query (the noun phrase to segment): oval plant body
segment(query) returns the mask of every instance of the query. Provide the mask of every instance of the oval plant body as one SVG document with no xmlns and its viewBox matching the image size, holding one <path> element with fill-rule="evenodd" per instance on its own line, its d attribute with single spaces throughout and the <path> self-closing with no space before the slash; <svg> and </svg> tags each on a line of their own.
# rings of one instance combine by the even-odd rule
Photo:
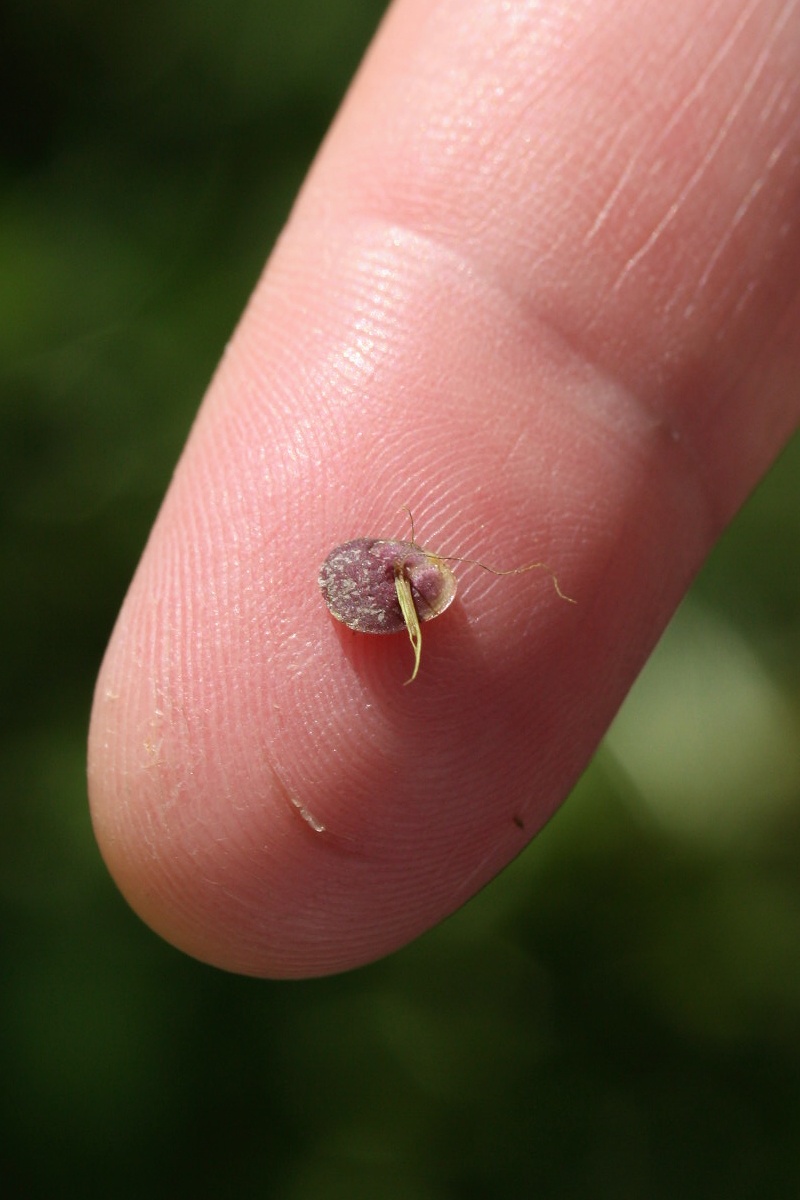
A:
<svg viewBox="0 0 800 1200">
<path fill-rule="evenodd" d="M 320 569 L 319 582 L 326 604 L 333 616 L 350 628 L 362 633 L 387 634 L 407 630 L 411 634 L 408 612 L 401 599 L 403 595 L 410 600 L 419 622 L 430 620 L 443 613 L 455 597 L 457 584 L 453 573 L 444 561 L 411 542 L 358 537 L 333 549 Z"/>
</svg>

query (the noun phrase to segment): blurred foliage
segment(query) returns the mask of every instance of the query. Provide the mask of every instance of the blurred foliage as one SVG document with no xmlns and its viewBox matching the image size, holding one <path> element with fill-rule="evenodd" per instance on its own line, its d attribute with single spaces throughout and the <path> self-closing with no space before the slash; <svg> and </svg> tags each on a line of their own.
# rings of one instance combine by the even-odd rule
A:
<svg viewBox="0 0 800 1200">
<path fill-rule="evenodd" d="M 84 738 L 94 676 L 117 609 L 207 379 L 381 13 L 379 1 L 147 0 L 116 6 L 92 0 L 6 0 L 0 20 L 4 52 L 0 178 L 0 450 L 4 652 L 0 826 L 2 1124 L 5 1172 L 27 1195 L 198 1196 L 271 1196 L 294 1200 L 366 1196 L 420 1200 L 493 1197 L 786 1197 L 800 1194 L 800 731 L 800 447 L 796 440 L 721 543 L 575 795 L 523 857 L 460 914 L 392 959 L 341 978 L 287 985 L 229 977 L 180 956 L 142 926 L 114 891 L 94 847 L 85 803 Z"/>
</svg>

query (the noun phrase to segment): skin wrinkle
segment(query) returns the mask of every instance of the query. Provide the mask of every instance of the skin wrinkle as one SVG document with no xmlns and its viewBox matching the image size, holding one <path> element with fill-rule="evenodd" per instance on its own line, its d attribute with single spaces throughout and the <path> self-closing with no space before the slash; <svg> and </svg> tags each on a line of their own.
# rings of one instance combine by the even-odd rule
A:
<svg viewBox="0 0 800 1200">
<path fill-rule="evenodd" d="M 608 222 L 618 201 L 625 191 L 628 181 L 633 177 L 635 170 L 644 154 L 644 149 L 640 148 L 635 154 L 629 156 L 619 177 L 588 231 L 583 237 L 584 247 L 589 248 L 597 236 Z M 612 163 L 618 149 L 624 142 L 638 120 L 638 114 L 631 116 L 622 124 L 605 157 L 598 162 L 598 169 Z"/>
<path fill-rule="evenodd" d="M 584 238 L 584 244 L 588 247 L 608 222 L 625 191 L 628 181 L 634 177 L 637 170 L 649 155 L 654 161 L 648 173 L 651 179 L 657 178 L 664 161 L 653 154 L 653 145 L 644 141 L 627 159 L 618 180 Z M 614 154 L 618 148 L 623 146 L 628 136 L 640 124 L 643 115 L 648 119 L 658 105 L 652 104 L 633 110 L 619 126 L 608 152 L 596 162 L 597 174 L 602 177 L 603 168 L 613 164 Z M 688 59 L 695 48 L 697 38 L 696 31 L 692 30 L 687 34 L 678 50 L 673 54 L 670 68 L 664 72 L 660 91 L 668 90 L 672 77 L 679 74 L 678 68 Z M 626 196 L 628 222 L 634 217 L 641 207 L 644 189 L 640 187 Z M 633 76 L 632 82 L 638 97 L 646 97 L 651 89 L 642 85 L 649 64 L 644 64 Z M 657 147 L 663 143 L 678 118 L 673 113 L 672 121 L 653 143 Z"/>
<path fill-rule="evenodd" d="M 734 236 L 749 214 L 757 198 L 763 191 L 767 181 L 766 177 L 779 161 L 788 141 L 788 137 L 783 140 L 781 147 L 777 148 L 770 157 L 764 175 L 755 180 L 739 205 L 728 227 L 718 240 L 698 281 L 696 295 L 702 295 L 707 288 L 714 269 L 733 240 Z M 734 311 L 738 317 L 742 310 L 742 304 L 752 293 L 748 290 L 738 303 Z M 684 318 L 690 317 L 696 307 L 696 302 L 691 301 L 684 310 Z"/>
<path fill-rule="evenodd" d="M 784 79 L 778 79 L 773 86 L 766 101 L 758 114 L 758 126 L 763 127 L 768 126 L 774 114 L 778 117 L 785 117 L 791 106 L 793 100 L 796 96 L 798 88 L 797 79 L 790 83 Z"/>
<path fill-rule="evenodd" d="M 585 245 L 590 245 L 608 221 L 627 184 L 646 154 L 652 154 L 650 143 L 642 143 L 628 158 L 619 178 L 584 239 Z M 697 31 L 691 28 L 672 57 L 668 71 L 664 72 L 662 83 L 657 95 L 663 93 L 672 78 L 692 55 L 697 45 Z M 596 163 L 599 169 L 613 161 L 613 151 L 625 142 L 626 134 L 631 132 L 643 116 L 638 108 L 622 123 L 607 155 Z M 632 82 L 639 96 L 647 95 L 650 89 L 642 85 L 649 63 L 637 69 L 633 76 Z M 673 129 L 685 105 L 667 122 L 654 144 L 661 145 Z M 637 213 L 641 189 L 627 196 L 628 219 Z M 710 7 L 707 19 L 711 22 L 722 5 L 718 2 Z M 656 106 L 656 100 L 645 109 L 644 115 L 648 117 Z M 650 170 L 651 179 L 657 172 L 657 167 Z"/>
<path fill-rule="evenodd" d="M 790 0 L 783 11 L 783 18 L 772 27 L 766 45 L 758 55 L 711 143 L 704 153 L 702 159 L 663 216 L 645 241 L 629 258 L 611 288 L 611 294 L 617 293 L 671 225 L 679 212 L 685 207 L 690 196 L 695 192 L 726 141 L 737 119 L 745 107 L 762 75 L 773 48 L 796 6 L 796 0 Z M 759 0 L 751 1 L 734 25 L 733 29 L 694 86 L 682 100 L 676 112 L 667 125 L 657 145 L 666 141 L 681 119 L 689 115 L 692 107 L 707 88 L 713 73 L 719 69 L 732 52 L 750 17 L 759 4 Z"/>
</svg>

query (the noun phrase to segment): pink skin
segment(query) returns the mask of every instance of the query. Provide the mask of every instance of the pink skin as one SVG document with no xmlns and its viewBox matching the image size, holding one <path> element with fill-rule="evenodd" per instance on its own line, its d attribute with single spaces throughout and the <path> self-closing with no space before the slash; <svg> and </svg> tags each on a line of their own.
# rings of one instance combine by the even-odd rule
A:
<svg viewBox="0 0 800 1200">
<path fill-rule="evenodd" d="M 301 977 L 346 969 L 396 949 L 458 907 L 508 862 L 565 798 L 710 547 L 796 426 L 800 399 L 800 6 L 788 0 L 574 0 L 569 4 L 473 0 L 397 0 L 367 57 L 213 381 L 119 618 L 98 683 L 90 739 L 90 791 L 97 839 L 129 903 L 162 935 L 198 958 L 244 973 Z M 368 638 L 331 621 L 315 580 L 332 547 L 357 536 L 407 537 L 404 504 L 412 508 L 421 544 L 505 568 L 544 558 L 576 605 L 563 603 L 544 573 L 498 578 L 458 565 L 459 596 L 446 615 L 426 625 L 422 671 L 409 688 L 407 638 Z"/>
</svg>

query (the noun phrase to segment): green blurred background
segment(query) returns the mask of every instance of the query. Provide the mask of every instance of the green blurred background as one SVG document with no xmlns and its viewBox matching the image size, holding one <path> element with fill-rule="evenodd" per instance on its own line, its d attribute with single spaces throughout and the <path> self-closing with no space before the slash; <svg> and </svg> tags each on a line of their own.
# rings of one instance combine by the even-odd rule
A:
<svg viewBox="0 0 800 1200">
<path fill-rule="evenodd" d="M 3 1173 L 29 1195 L 343 1197 L 453 1198 L 510 1197 L 799 1197 L 800 1192 L 800 445 L 795 441 L 721 543 L 575 794 L 531 848 L 490 888 L 442 927 L 386 961 L 339 978 L 292 984 L 229 977 L 169 949 L 131 914 L 108 878 L 92 839 L 84 788 L 85 735 L 94 676 L 118 608 L 202 392 L 383 7 L 377 0 L 151 0 L 115 5 L 87 0 L 5 0 L 0 21 L 4 53 L 0 178 L 0 438 L 3 665 L 0 840 L 0 1127 Z"/>
</svg>

